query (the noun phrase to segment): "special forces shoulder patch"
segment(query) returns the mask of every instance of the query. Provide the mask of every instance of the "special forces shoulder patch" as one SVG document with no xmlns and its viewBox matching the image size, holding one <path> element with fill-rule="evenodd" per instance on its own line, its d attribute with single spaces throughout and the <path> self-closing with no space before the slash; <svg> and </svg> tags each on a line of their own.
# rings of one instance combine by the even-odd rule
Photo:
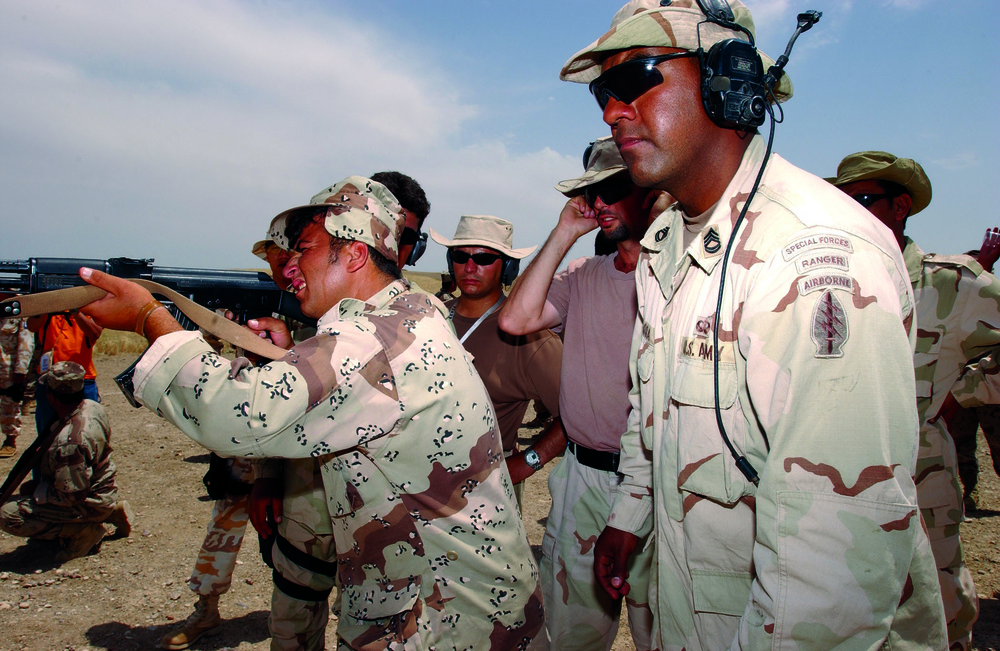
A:
<svg viewBox="0 0 1000 651">
<path fill-rule="evenodd" d="M 812 340 L 816 346 L 816 350 L 814 354 L 815 358 L 839 358 L 843 356 L 843 348 L 849 336 L 849 328 L 846 313 L 842 305 L 832 291 L 827 290 L 816 304 L 813 312 L 811 334 Z"/>
<path fill-rule="evenodd" d="M 708 229 L 703 237 L 703 247 L 706 255 L 716 255 L 721 249 L 721 241 L 718 230 L 714 225 Z"/>
</svg>

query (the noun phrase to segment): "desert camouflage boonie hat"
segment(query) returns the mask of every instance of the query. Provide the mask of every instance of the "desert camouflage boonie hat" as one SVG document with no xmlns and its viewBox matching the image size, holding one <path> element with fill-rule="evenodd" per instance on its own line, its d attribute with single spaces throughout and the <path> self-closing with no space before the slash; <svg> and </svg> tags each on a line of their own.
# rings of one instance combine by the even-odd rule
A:
<svg viewBox="0 0 1000 651">
<path fill-rule="evenodd" d="M 49 391 L 67 395 L 82 392 L 84 388 L 85 370 L 83 366 L 78 363 L 70 361 L 61 361 L 53 364 L 47 372 L 38 377 L 38 381 L 44 385 Z"/>
<path fill-rule="evenodd" d="M 515 249 L 513 245 L 513 225 L 509 221 L 490 215 L 465 215 L 460 217 L 456 230 L 454 239 L 449 239 L 436 232 L 433 227 L 429 228 L 431 238 L 436 242 L 448 248 L 459 247 L 483 247 L 493 249 L 508 257 L 518 259 L 524 258 L 536 250 L 537 246 Z"/>
<path fill-rule="evenodd" d="M 290 244 L 284 234 L 285 225 L 292 214 L 305 210 L 316 211 L 318 206 L 327 206 L 324 224 L 326 230 L 332 237 L 366 243 L 393 262 L 398 261 L 398 243 L 405 221 L 398 201 L 384 185 L 362 176 L 351 176 L 315 194 L 308 205 L 289 209 L 275 217 L 269 230 L 269 236 L 286 249 Z M 278 231 L 284 240 L 278 238 Z"/>
<path fill-rule="evenodd" d="M 613 139 L 609 136 L 598 139 L 594 142 L 588 159 L 585 173 L 581 176 L 574 179 L 559 181 L 554 188 L 568 197 L 576 196 L 582 193 L 587 186 L 595 184 L 622 172 L 627 172 L 627 168 Z"/>
<path fill-rule="evenodd" d="M 932 197 L 932 188 L 928 177 L 920 164 L 909 158 L 900 158 L 890 153 L 882 151 L 864 151 L 848 155 L 839 163 L 836 177 L 824 179 L 838 187 L 859 181 L 870 180 L 880 180 L 893 182 L 904 187 L 911 198 L 910 216 L 914 215 L 928 206 Z"/>
<path fill-rule="evenodd" d="M 698 50 L 700 30 L 700 44 L 706 53 L 715 43 L 734 38 L 747 41 L 746 34 L 708 21 L 694 0 L 675 0 L 668 2 L 657 0 L 633 0 L 623 6 L 613 18 L 610 29 L 598 39 L 572 57 L 561 69 L 560 79 L 586 84 L 599 76 L 603 60 L 617 51 L 647 47 L 667 47 L 693 51 Z M 734 22 L 748 29 L 756 37 L 754 22 L 748 8 L 738 0 L 730 0 L 729 4 L 734 14 Z M 793 94 L 792 82 L 786 72 L 773 92 L 779 102 L 787 101 Z M 758 50 L 765 73 L 775 61 Z"/>
</svg>

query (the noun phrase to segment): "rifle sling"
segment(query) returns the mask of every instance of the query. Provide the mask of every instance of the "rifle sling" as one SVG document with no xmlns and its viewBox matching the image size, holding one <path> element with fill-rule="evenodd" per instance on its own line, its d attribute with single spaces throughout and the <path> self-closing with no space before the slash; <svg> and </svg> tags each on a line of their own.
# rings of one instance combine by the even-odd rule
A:
<svg viewBox="0 0 1000 651">
<path fill-rule="evenodd" d="M 258 337 L 245 328 L 236 324 L 165 286 L 143 279 L 128 279 L 151 292 L 165 297 L 176 305 L 190 320 L 203 329 L 236 346 L 268 359 L 281 359 L 288 351 Z M 19 311 L 15 314 L 21 318 L 79 309 L 105 296 L 106 291 L 91 285 L 86 285 L 20 296 L 2 301 L 0 305 L 19 302 Z"/>
<path fill-rule="evenodd" d="M 0 504 L 4 504 L 10 498 L 33 468 L 40 464 L 42 457 L 51 445 L 62 428 L 55 427 L 55 420 L 46 435 L 38 435 L 35 439 L 23 452 L 8 474 L 0 490 Z"/>
</svg>

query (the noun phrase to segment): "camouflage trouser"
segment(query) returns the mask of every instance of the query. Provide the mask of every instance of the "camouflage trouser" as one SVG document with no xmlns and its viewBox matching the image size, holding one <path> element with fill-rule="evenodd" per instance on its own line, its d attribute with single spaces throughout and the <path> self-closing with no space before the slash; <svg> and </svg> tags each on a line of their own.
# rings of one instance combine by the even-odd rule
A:
<svg viewBox="0 0 1000 651">
<path fill-rule="evenodd" d="M 208 596 L 225 594 L 230 588 L 238 554 L 242 543 L 249 518 L 248 508 L 249 494 L 234 495 L 215 501 L 211 518 L 207 526 L 206 534 L 189 581 L 189 586 L 192 591 L 200 595 Z M 253 469 L 248 459 L 235 458 L 229 460 L 231 477 L 234 481 L 246 484 L 253 483 Z"/>
<path fill-rule="evenodd" d="M 271 637 L 270 650 L 275 651 L 312 651 L 325 649 L 325 633 L 329 612 L 329 599 L 318 601 L 300 600 L 288 595 L 276 586 L 272 593 L 271 612 L 269 622 Z M 336 562 L 336 552 L 333 535 L 315 534 L 286 517 L 280 527 L 282 536 L 296 548 L 322 561 Z M 317 573 L 302 567 L 286 557 L 275 542 L 272 552 L 275 572 L 294 584 L 320 592 L 327 591 L 335 587 L 335 577 Z"/>
<path fill-rule="evenodd" d="M 978 476 L 979 468 L 976 454 L 978 429 L 981 426 L 991 454 L 994 471 L 1000 476 L 1000 405 L 983 405 L 983 406 L 960 410 L 949 423 L 949 430 L 955 442 L 958 460 L 959 474 L 965 496 L 977 496 Z"/>
<path fill-rule="evenodd" d="M 928 527 L 928 534 L 938 571 L 938 577 L 944 602 L 944 607 L 947 624 L 950 649 L 966 651 L 970 648 L 973 625 L 978 617 L 979 607 L 975 586 L 971 573 L 964 562 L 963 552 L 959 536 L 960 525 L 949 525 L 941 527 Z"/>
<path fill-rule="evenodd" d="M 189 582 L 190 589 L 197 594 L 207 596 L 224 594 L 230 588 L 238 554 L 242 543 L 249 518 L 248 508 L 249 494 L 217 500 L 214 504 L 211 518 Z"/>
<path fill-rule="evenodd" d="M 16 438 L 20 432 L 22 420 L 22 403 L 7 396 L 0 396 L 0 433 L 6 438 Z"/>
<path fill-rule="evenodd" d="M 113 506 L 106 507 L 78 506 L 58 506 L 35 503 L 31 496 L 17 496 L 4 503 L 0 508 L 0 529 L 14 536 L 51 540 L 56 538 L 64 524 L 87 522 L 104 522 L 114 510 Z"/>
<path fill-rule="evenodd" d="M 552 503 L 544 535 L 540 570 L 545 611 L 545 627 L 551 649 L 611 649 L 619 628 L 621 603 L 613 600 L 597 586 L 594 576 L 593 546 L 606 524 L 611 502 L 621 477 L 615 473 L 591 468 L 580 464 L 569 450 L 551 473 L 548 482 Z M 628 566 L 630 593 L 625 600 L 634 644 L 638 651 L 651 649 L 652 614 L 648 602 L 649 573 L 654 550 L 651 546 L 643 550 L 637 549 Z"/>
</svg>

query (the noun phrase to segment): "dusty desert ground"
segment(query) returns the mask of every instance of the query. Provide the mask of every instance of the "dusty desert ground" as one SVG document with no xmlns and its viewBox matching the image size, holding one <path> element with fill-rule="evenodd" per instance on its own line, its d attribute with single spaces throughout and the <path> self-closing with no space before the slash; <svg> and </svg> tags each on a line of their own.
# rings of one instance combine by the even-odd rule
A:
<svg viewBox="0 0 1000 651">
<path fill-rule="evenodd" d="M 160 638 L 189 615 L 194 598 L 186 583 L 212 508 L 201 481 L 208 465 L 208 454 L 169 424 L 146 411 L 130 408 L 111 379 L 132 361 L 134 353 L 97 356 L 100 392 L 110 414 L 120 490 L 137 511 L 134 533 L 127 539 L 105 541 L 99 554 L 77 559 L 60 566 L 50 561 L 53 548 L 47 543 L 26 543 L 21 539 L 0 533 L 0 651 L 26 651 L 142 650 L 155 648 Z M 975 632 L 975 649 L 1000 649 L 1000 484 L 981 445 L 982 509 L 963 528 L 969 562 L 981 596 L 982 615 Z M 256 535 L 251 532 L 243 546 L 231 591 L 220 600 L 226 625 L 220 634 L 195 642 L 195 649 L 262 651 L 268 648 L 267 618 L 271 586 L 270 573 L 260 560 Z M 537 557 L 549 501 L 546 483 L 547 469 L 527 482 L 524 515 L 533 548 Z M 624 626 L 613 649 L 620 651 L 633 648 Z M 33 422 L 25 425 L 21 447 L 34 437 Z M 327 634 L 327 648 L 336 649 L 332 621 Z M 14 460 L 1 460 L 0 471 L 4 477 Z M 529 438 L 539 430 L 523 429 L 521 438 Z"/>
</svg>

